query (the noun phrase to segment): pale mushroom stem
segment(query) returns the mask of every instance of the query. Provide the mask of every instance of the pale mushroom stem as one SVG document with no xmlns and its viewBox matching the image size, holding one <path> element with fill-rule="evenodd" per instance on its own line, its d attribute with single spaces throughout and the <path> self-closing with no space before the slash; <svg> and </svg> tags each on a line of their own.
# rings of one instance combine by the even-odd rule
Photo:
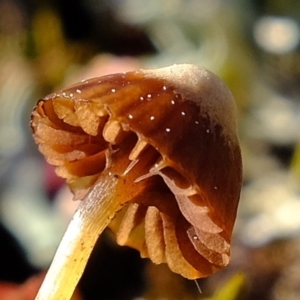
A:
<svg viewBox="0 0 300 300">
<path fill-rule="evenodd" d="M 36 297 L 36 300 L 70 300 L 78 283 L 82 275 L 85 267 L 96 242 L 99 236 L 107 226 L 116 213 L 120 208 L 121 204 L 114 198 L 116 193 L 118 180 L 114 175 L 109 172 L 103 172 L 96 184 L 82 201 L 74 215 L 64 235 L 41 287 Z"/>
</svg>

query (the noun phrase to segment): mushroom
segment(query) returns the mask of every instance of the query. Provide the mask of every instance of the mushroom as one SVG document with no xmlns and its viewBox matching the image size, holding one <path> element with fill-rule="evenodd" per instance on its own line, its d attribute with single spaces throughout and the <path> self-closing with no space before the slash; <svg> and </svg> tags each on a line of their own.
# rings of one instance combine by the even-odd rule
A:
<svg viewBox="0 0 300 300">
<path fill-rule="evenodd" d="M 83 81 L 71 87 L 52 94 L 39 101 L 33 112 L 31 124 L 36 142 L 49 163 L 55 165 L 57 174 L 65 178 L 74 194 L 74 199 L 82 200 L 58 248 L 45 280 L 36 299 L 69 299 L 81 276 L 96 241 L 103 230 L 108 227 L 114 232 L 118 245 L 128 245 L 139 250 L 142 257 L 149 257 L 155 264 L 166 263 L 172 271 L 190 279 L 206 277 L 223 268 L 230 262 L 230 242 L 239 200 L 242 178 L 241 155 L 236 130 L 236 107 L 232 95 L 221 80 L 209 71 L 186 63 L 163 68 L 108 75 Z"/>
</svg>

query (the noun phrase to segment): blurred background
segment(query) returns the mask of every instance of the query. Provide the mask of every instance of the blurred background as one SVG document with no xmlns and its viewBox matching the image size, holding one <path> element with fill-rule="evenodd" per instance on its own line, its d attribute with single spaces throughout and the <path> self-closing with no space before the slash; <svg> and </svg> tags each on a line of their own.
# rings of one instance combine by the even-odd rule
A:
<svg viewBox="0 0 300 300">
<path fill-rule="evenodd" d="M 289 300 L 300 299 L 300 0 L 294 0 L 64 0 L 0 0 L 0 299 L 5 286 L 12 285 L 16 288 L 30 278 L 46 270 L 77 204 L 61 179 L 57 178 L 51 166 L 47 165 L 34 144 L 29 126 L 30 114 L 37 100 L 55 90 L 85 78 L 141 68 L 158 67 L 179 63 L 192 63 L 204 66 L 220 76 L 230 88 L 237 102 L 239 113 L 239 130 L 244 162 L 244 183 L 232 247 L 232 260 L 228 268 L 206 279 L 198 280 L 202 295 L 195 284 L 171 273 L 166 266 L 156 266 L 141 258 L 135 250 L 115 246 L 108 232 L 99 240 L 79 286 L 82 299 L 118 300 L 145 299 L 248 299 Z"/>
</svg>

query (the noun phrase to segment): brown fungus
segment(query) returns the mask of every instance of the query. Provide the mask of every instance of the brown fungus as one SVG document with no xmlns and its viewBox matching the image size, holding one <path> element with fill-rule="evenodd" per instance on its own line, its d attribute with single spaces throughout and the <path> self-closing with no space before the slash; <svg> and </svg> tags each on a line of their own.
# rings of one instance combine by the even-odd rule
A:
<svg viewBox="0 0 300 300">
<path fill-rule="evenodd" d="M 108 226 L 115 234 L 117 243 L 137 248 L 143 257 L 148 257 L 155 263 L 167 263 L 171 270 L 189 279 L 208 276 L 227 265 L 230 257 L 230 242 L 239 200 L 242 176 L 241 158 L 236 129 L 236 108 L 232 96 L 220 79 L 210 72 L 194 65 L 182 64 L 164 68 L 109 75 L 84 81 L 64 90 L 52 94 L 39 101 L 33 112 L 31 124 L 37 144 L 49 163 L 55 165 L 58 175 L 64 177 L 74 193 L 74 198 L 82 200 L 62 240 L 37 299 L 69 299 L 85 267 L 87 260 L 100 233 Z"/>
</svg>

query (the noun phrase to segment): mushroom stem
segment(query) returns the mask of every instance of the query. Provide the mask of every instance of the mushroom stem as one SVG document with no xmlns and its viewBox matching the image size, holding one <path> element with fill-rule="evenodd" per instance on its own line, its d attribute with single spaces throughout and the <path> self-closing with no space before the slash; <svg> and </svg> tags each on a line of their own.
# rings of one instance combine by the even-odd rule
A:
<svg viewBox="0 0 300 300">
<path fill-rule="evenodd" d="M 110 172 L 103 172 L 93 188 L 89 192 L 80 204 L 71 221 L 65 233 L 42 285 L 36 297 L 36 300 L 69 300 L 72 296 L 77 284 L 81 277 L 90 255 L 99 236 L 109 223 L 119 209 L 121 205 L 119 201 L 115 201 L 115 197 L 117 189 L 118 179 Z"/>
</svg>

